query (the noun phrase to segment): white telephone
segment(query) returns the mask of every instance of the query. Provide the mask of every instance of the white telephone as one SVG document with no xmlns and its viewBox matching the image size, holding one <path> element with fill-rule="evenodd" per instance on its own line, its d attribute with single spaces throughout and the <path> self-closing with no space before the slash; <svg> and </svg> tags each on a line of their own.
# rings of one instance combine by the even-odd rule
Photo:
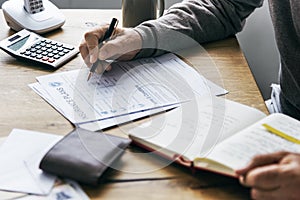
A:
<svg viewBox="0 0 300 200">
<path fill-rule="evenodd" d="M 4 2 L 2 6 L 3 13 L 7 23 L 9 27 L 16 31 L 21 31 L 19 30 L 25 29 L 41 34 L 58 28 L 62 26 L 65 22 L 65 17 L 56 6 L 47 0 L 9 0 Z"/>
</svg>

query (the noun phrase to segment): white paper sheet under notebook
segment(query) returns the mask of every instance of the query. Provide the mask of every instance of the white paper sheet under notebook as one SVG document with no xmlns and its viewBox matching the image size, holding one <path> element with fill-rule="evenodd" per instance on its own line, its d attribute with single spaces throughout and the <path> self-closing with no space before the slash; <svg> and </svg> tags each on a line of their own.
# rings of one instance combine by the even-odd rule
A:
<svg viewBox="0 0 300 200">
<path fill-rule="evenodd" d="M 55 135 L 36 132 L 17 129 L 14 129 L 1 146 L 0 149 L 0 190 L 28 193 L 41 195 L 45 195 L 49 193 L 54 185 L 55 177 L 51 175 L 47 174 L 43 172 L 39 168 L 39 164 L 42 158 L 51 147 L 63 137 L 61 136 Z"/>
</svg>

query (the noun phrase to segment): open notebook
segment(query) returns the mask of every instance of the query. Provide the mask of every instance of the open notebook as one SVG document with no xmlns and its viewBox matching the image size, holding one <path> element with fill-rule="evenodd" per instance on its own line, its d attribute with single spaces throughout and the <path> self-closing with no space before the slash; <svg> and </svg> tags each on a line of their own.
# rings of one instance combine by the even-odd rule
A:
<svg viewBox="0 0 300 200">
<path fill-rule="evenodd" d="M 281 150 L 296 152 L 300 152 L 300 146 L 296 144 L 300 137 L 300 122 L 292 118 L 282 114 L 274 114 L 267 116 L 260 111 L 250 107 L 231 101 L 221 98 L 210 98 L 199 99 L 198 107 L 186 105 L 171 111 L 161 116 L 152 119 L 152 123 L 144 124 L 131 130 L 130 137 L 134 143 L 146 149 L 187 166 L 211 171 L 235 177 L 235 170 L 244 166 L 250 161 L 253 156 Z M 268 130 L 264 125 L 268 125 Z M 191 111 L 193 107 L 195 111 Z M 269 128 L 272 127 L 273 131 Z"/>
</svg>

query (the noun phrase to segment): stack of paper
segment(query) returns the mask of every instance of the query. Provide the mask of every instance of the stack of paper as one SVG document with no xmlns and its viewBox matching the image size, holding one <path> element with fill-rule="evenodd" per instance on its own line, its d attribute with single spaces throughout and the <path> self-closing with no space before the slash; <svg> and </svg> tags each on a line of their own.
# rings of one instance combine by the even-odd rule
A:
<svg viewBox="0 0 300 200">
<path fill-rule="evenodd" d="M 69 180 L 62 182 L 63 181 L 58 182 L 55 176 L 45 173 L 39 169 L 39 164 L 42 158 L 52 146 L 60 140 L 62 136 L 24 130 L 14 129 L 7 138 L 0 138 L 0 196 L 0 200 L 13 199 L 28 199 L 32 200 L 35 199 L 40 200 L 44 199 L 50 200 L 65 199 L 76 200 L 80 199 L 87 200 L 89 199 L 77 183 Z M 62 195 L 69 198 L 57 198 L 62 196 Z"/>
<path fill-rule="evenodd" d="M 143 59 L 127 62 L 120 62 L 112 63 L 112 70 L 101 75 L 94 75 L 91 80 L 87 82 L 87 78 L 89 71 L 87 68 L 83 69 L 37 77 L 38 82 L 29 86 L 71 122 L 83 128 L 94 131 L 98 129 L 102 129 L 156 113 L 172 108 L 180 106 L 180 104 L 194 99 L 195 95 L 221 95 L 228 92 L 207 80 L 183 61 L 173 54 L 167 54 L 160 57 Z"/>
<path fill-rule="evenodd" d="M 0 189 L 3 190 L 42 195 L 48 194 L 53 186 L 55 181 L 55 177 L 51 175 L 42 172 L 39 168 L 39 163 L 42 158 L 46 153 L 61 137 L 61 136 L 40 133 L 16 129 L 14 129 L 7 139 L 3 144 L 0 149 L 0 163 L 1 161 L 0 170 Z"/>
</svg>

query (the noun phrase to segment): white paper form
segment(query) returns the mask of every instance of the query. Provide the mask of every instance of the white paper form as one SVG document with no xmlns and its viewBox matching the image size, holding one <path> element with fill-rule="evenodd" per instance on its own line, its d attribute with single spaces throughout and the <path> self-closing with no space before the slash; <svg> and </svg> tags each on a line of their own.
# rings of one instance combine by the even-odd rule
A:
<svg viewBox="0 0 300 200">
<path fill-rule="evenodd" d="M 40 195 L 45 195 L 49 193 L 54 185 L 55 177 L 51 175 L 47 174 L 43 172 L 39 168 L 39 164 L 42 158 L 51 147 L 63 137 L 61 136 L 48 134 L 30 131 L 27 131 L 18 129 L 14 129 L 0 148 L 0 190 L 28 193 Z"/>
<path fill-rule="evenodd" d="M 82 123 L 78 125 L 81 128 L 92 131 L 96 131 L 111 127 L 117 125 L 123 124 L 143 117 L 148 116 L 169 110 L 170 109 L 175 108 L 179 106 L 179 104 L 175 104 L 175 105 L 168 106 L 160 108 L 158 108 L 146 111 L 142 111 L 127 115 L 120 116 L 97 121 L 93 122 Z M 43 89 L 39 83 L 32 83 L 34 84 L 29 84 L 30 89 L 31 88 L 51 105 L 59 112 L 64 116 L 65 116 L 63 109 L 60 108 L 60 106 L 54 103 L 50 95 Z"/>
<path fill-rule="evenodd" d="M 113 67 L 112 71 L 104 73 L 103 76 L 93 76 L 89 82 L 85 81 L 88 73 L 88 69 L 67 72 L 39 77 L 37 79 L 44 90 L 49 94 L 48 99 L 51 99 L 53 105 L 68 119 L 74 123 L 83 123 L 100 120 L 113 118 L 117 116 L 120 116 L 176 104 L 181 102 L 190 100 L 196 91 L 198 93 L 207 94 L 210 90 L 206 79 L 201 76 L 193 69 L 173 54 L 168 54 L 160 57 L 143 59 L 135 61 L 113 63 Z M 218 89 L 218 93 L 227 93 L 221 87 L 213 87 Z M 109 126 L 113 125 L 121 121 L 115 120 Z M 148 114 L 142 115 L 139 113 L 138 117 L 142 117 Z"/>
</svg>

